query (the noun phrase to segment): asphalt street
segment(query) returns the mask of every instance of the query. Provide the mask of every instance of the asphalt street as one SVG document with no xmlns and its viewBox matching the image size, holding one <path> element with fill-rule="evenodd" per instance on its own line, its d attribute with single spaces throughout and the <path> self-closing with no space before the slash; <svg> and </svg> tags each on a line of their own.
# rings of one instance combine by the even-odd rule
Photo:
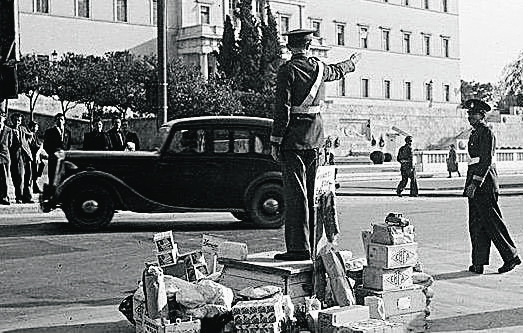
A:
<svg viewBox="0 0 523 333">
<path fill-rule="evenodd" d="M 154 261 L 152 237 L 155 232 L 172 230 L 182 253 L 198 248 L 202 233 L 210 233 L 248 244 L 250 253 L 272 250 L 284 250 L 283 229 L 261 230 L 247 228 L 226 213 L 175 214 L 148 214 L 119 213 L 108 229 L 101 232 L 79 232 L 69 228 L 63 213 L 57 211 L 50 214 L 31 213 L 22 215 L 5 213 L 0 217 L 0 256 L 2 265 L 0 272 L 0 332 L 134 332 L 133 328 L 117 310 L 120 300 L 137 288 L 144 262 Z M 436 277 L 434 298 L 430 324 L 432 332 L 523 332 L 523 281 L 520 277 L 523 268 L 518 267 L 511 273 L 500 275 L 495 272 L 502 263 L 496 251 L 492 250 L 490 266 L 486 267 L 486 274 L 479 276 L 466 272 L 470 259 L 470 245 L 468 240 L 466 199 L 461 197 L 438 197 L 400 198 L 390 195 L 386 197 L 373 196 L 338 196 L 337 206 L 342 234 L 339 249 L 350 249 L 358 258 L 364 255 L 360 235 L 362 230 L 370 228 L 371 223 L 381 222 L 389 212 L 403 212 L 415 226 L 420 255 L 426 272 Z M 522 203 L 523 196 L 501 196 L 500 203 L 509 228 L 518 245 L 523 239 Z"/>
</svg>

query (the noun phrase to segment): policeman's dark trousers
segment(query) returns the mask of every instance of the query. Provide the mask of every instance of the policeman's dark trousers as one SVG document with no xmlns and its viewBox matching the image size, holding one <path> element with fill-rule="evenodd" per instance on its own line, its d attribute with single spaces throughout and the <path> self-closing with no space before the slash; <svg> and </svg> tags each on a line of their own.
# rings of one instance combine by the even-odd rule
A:
<svg viewBox="0 0 523 333">
<path fill-rule="evenodd" d="M 319 157 L 318 150 L 287 150 L 281 152 L 282 171 L 283 175 L 285 206 L 285 240 L 287 252 L 296 252 L 311 251 L 311 245 L 314 241 L 314 225 L 315 221 L 314 212 L 314 184 L 316 173 L 319 163 Z"/>
<path fill-rule="evenodd" d="M 15 191 L 15 200 L 31 200 L 32 198 L 31 190 L 32 180 L 32 173 L 31 162 L 30 158 L 20 152 L 19 153 L 12 155 L 11 166 L 11 177 Z"/>
<path fill-rule="evenodd" d="M 402 169 L 400 170 L 402 178 L 397 187 L 397 193 L 400 194 L 405 188 L 407 184 L 409 179 L 410 179 L 411 183 L 410 184 L 410 195 L 417 196 L 418 194 L 418 188 L 415 169 L 411 169 Z"/>
<path fill-rule="evenodd" d="M 488 265 L 491 243 L 494 243 L 504 262 L 508 262 L 517 255 L 517 251 L 513 241 L 510 236 L 507 228 L 503 221 L 501 212 L 498 203 L 498 193 L 494 191 L 483 191 L 477 190 L 473 199 L 468 198 L 469 210 L 469 230 L 472 246 L 472 265 Z"/>
</svg>

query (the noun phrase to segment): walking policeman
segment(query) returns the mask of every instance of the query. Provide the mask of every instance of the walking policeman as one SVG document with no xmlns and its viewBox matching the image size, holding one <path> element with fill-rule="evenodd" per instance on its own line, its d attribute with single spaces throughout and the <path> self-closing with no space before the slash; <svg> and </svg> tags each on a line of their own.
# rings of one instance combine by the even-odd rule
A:
<svg viewBox="0 0 523 333">
<path fill-rule="evenodd" d="M 271 153 L 274 159 L 281 160 L 284 186 L 285 210 L 285 232 L 286 252 L 274 255 L 276 260 L 307 260 L 311 258 L 311 250 L 314 239 L 314 182 L 319 161 L 319 150 L 324 142 L 324 135 L 321 111 L 324 106 L 325 90 L 324 82 L 338 80 L 344 77 L 346 73 L 354 71 L 356 63 L 361 59 L 358 53 L 352 54 L 348 60 L 332 65 L 326 65 L 316 58 L 307 55 L 312 39 L 313 30 L 298 29 L 287 33 L 288 39 L 288 47 L 292 54 L 291 59 L 285 64 L 280 67 L 277 78 L 276 105 L 274 112 L 274 121 L 271 136 Z"/>
<path fill-rule="evenodd" d="M 472 99 L 465 101 L 465 106 L 468 110 L 468 121 L 473 128 L 468 143 L 468 151 L 470 159 L 466 179 L 464 195 L 468 197 L 469 213 L 469 229 L 472 246 L 472 264 L 468 270 L 474 273 L 483 274 L 483 265 L 489 265 L 490 244 L 493 242 L 505 263 L 498 269 L 498 273 L 505 273 L 515 268 L 521 261 L 517 254 L 516 248 L 503 221 L 501 211 L 498 205 L 499 190 L 496 167 L 494 161 L 496 140 L 494 134 L 485 122 L 486 112 L 490 111 L 490 106 L 481 100 Z"/>
</svg>

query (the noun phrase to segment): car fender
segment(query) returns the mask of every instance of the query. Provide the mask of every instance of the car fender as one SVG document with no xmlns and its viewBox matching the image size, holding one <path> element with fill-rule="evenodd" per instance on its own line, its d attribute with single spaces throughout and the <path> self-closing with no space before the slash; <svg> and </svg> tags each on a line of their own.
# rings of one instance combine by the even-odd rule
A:
<svg viewBox="0 0 523 333">
<path fill-rule="evenodd" d="M 244 205 L 248 207 L 248 203 L 255 189 L 262 184 L 271 182 L 278 183 L 283 185 L 283 177 L 281 171 L 271 171 L 262 174 L 253 180 L 248 186 L 245 192 L 244 197 Z"/>
</svg>

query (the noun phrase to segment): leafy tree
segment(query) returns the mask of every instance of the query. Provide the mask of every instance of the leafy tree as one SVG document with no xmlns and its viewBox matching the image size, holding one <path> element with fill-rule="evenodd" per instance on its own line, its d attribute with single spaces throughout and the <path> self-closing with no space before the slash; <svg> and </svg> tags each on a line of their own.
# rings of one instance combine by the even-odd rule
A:
<svg viewBox="0 0 523 333">
<path fill-rule="evenodd" d="M 503 95 L 502 105 L 503 103 L 506 108 L 516 105 L 519 106 L 523 106 L 523 53 L 521 53 L 517 59 L 511 63 L 506 66 L 503 71 L 502 79 L 501 84 L 501 91 Z"/>
<path fill-rule="evenodd" d="M 238 81 L 240 84 L 240 90 L 245 91 L 253 90 L 254 91 L 259 91 L 261 82 L 260 73 L 261 43 L 258 23 L 252 12 L 252 2 L 249 0 L 242 0 L 238 5 L 239 10 L 236 15 L 238 16 L 241 25 L 238 44 L 239 48 L 238 57 L 239 68 L 238 77 Z"/>
<path fill-rule="evenodd" d="M 232 78 L 237 74 L 236 66 L 238 54 L 238 49 L 235 38 L 235 31 L 231 21 L 231 18 L 228 14 L 224 23 L 224 29 L 221 42 L 219 48 L 218 52 L 214 52 L 218 63 L 218 70 L 224 73 L 227 78 Z"/>
<path fill-rule="evenodd" d="M 33 120 L 33 116 L 37 101 L 40 95 L 40 89 L 45 84 L 47 72 L 49 65 L 49 61 L 40 59 L 33 55 L 28 54 L 21 57 L 17 72 L 18 76 L 18 83 L 19 91 L 29 99 L 30 120 Z"/>
<path fill-rule="evenodd" d="M 495 86 L 490 83 L 481 83 L 473 81 L 469 82 L 467 81 L 461 80 L 461 99 L 463 103 L 467 100 L 473 98 L 480 99 L 490 103 L 494 102 L 495 92 Z"/>
<path fill-rule="evenodd" d="M 277 23 L 269 6 L 267 6 L 267 24 L 262 20 L 261 29 L 262 34 L 261 39 L 262 52 L 260 66 L 260 72 L 262 79 L 262 91 L 271 91 L 275 87 L 277 71 L 282 61 L 281 54 L 282 56 L 282 50 L 278 34 Z"/>
</svg>

